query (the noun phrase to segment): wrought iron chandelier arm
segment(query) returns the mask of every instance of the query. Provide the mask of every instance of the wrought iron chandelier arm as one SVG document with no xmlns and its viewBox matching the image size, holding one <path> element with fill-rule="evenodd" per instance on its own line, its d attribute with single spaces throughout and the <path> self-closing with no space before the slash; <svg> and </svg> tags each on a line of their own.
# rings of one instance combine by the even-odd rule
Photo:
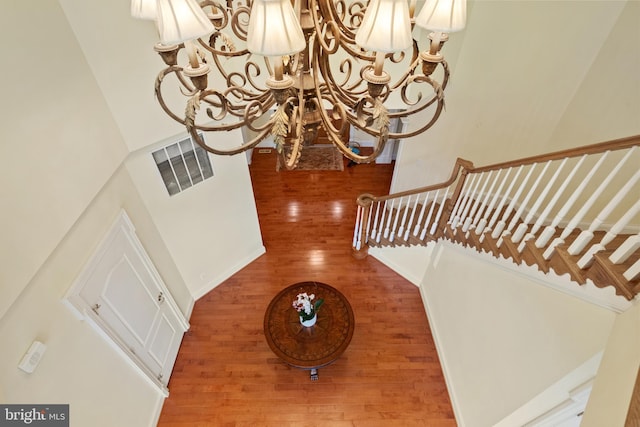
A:
<svg viewBox="0 0 640 427">
<path fill-rule="evenodd" d="M 223 124 L 212 127 L 209 126 L 197 125 L 195 121 L 202 99 L 211 95 L 210 91 L 204 91 L 193 96 L 188 100 L 185 112 L 185 127 L 194 140 L 202 147 L 209 152 L 219 155 L 232 155 L 240 153 L 254 147 L 267 137 L 271 130 L 272 124 L 269 122 L 262 126 L 252 126 L 253 121 L 262 114 L 260 103 L 254 102 L 249 104 L 246 110 L 244 122 L 240 121 L 232 124 Z M 246 124 L 252 130 L 258 132 L 258 135 L 251 140 L 233 149 L 225 150 L 212 147 L 206 144 L 198 132 L 199 130 L 210 131 L 212 130 L 217 131 L 236 129 Z"/>
<path fill-rule="evenodd" d="M 304 90 L 302 87 L 298 89 L 297 98 L 291 97 L 281 104 L 272 119 L 274 124 L 272 131 L 278 152 L 284 160 L 284 166 L 286 170 L 292 170 L 296 168 L 301 156 L 302 145 L 304 126 L 305 105 L 304 98 Z M 291 143 L 288 151 L 284 149 L 285 139 L 291 128 L 291 121 L 295 122 L 295 128 L 292 135 L 289 139 Z"/>
<path fill-rule="evenodd" d="M 316 95 L 317 110 L 319 111 L 323 126 L 328 137 L 333 145 L 335 145 L 344 156 L 357 163 L 368 163 L 374 161 L 383 151 L 388 138 L 387 136 L 388 128 L 383 125 L 378 132 L 374 128 L 361 126 L 356 116 L 350 113 L 339 103 L 335 104 L 331 114 L 334 117 L 330 117 L 326 110 L 321 106 L 317 99 L 322 99 L 322 94 L 317 90 Z M 338 129 L 332 124 L 336 118 L 344 125 L 347 123 L 370 134 L 378 139 L 378 141 L 372 153 L 366 156 L 354 153 L 347 142 L 342 141 L 342 129 Z"/>
<path fill-rule="evenodd" d="M 249 1 L 247 5 L 240 5 L 234 8 L 234 1 L 227 0 L 225 7 L 216 1 L 204 0 L 199 2 L 200 8 L 212 7 L 214 13 L 208 15 L 217 32 L 229 40 L 231 40 L 225 35 L 220 30 L 230 27 L 233 34 L 241 40 L 246 42 L 247 32 L 247 24 L 249 20 L 251 5 Z"/>
<path fill-rule="evenodd" d="M 418 76 L 414 79 L 424 81 L 431 85 L 434 91 L 433 97 L 426 101 L 418 107 L 413 109 L 408 112 L 391 113 L 390 117 L 395 118 L 399 118 L 415 114 L 426 109 L 435 103 L 437 104 L 431 119 L 414 131 L 402 133 L 390 133 L 389 137 L 393 139 L 412 137 L 424 132 L 435 124 L 442 112 L 445 106 L 443 89 L 439 84 L 428 77 L 424 76 Z M 406 96 L 403 92 L 403 98 Z M 405 101 L 409 106 L 409 102 Z"/>
<path fill-rule="evenodd" d="M 320 45 L 316 44 L 313 47 L 313 53 L 311 66 L 313 70 L 314 84 L 317 87 L 322 86 L 322 94 L 328 93 L 330 98 L 329 100 L 331 104 L 341 103 L 350 106 L 355 105 L 359 99 L 367 93 L 366 86 L 363 85 L 364 80 L 362 76 L 362 71 L 360 71 L 360 76 L 347 87 L 353 71 L 353 62 L 349 59 L 345 59 L 341 65 L 340 70 L 345 74 L 345 78 L 342 83 L 337 83 L 332 72 L 326 56 L 322 53 Z M 326 83 L 322 83 L 318 78 L 321 74 Z"/>
<path fill-rule="evenodd" d="M 326 0 L 320 0 L 320 5 L 318 6 L 316 0 L 310 0 L 309 5 L 313 22 L 315 29 L 315 42 L 321 46 L 324 55 L 330 55 L 335 53 L 340 45 L 340 40 L 342 36 L 338 24 L 332 19 L 327 19 L 317 14 L 317 7 L 321 7 L 323 3 L 326 3 Z"/>
<path fill-rule="evenodd" d="M 166 68 L 159 73 L 156 79 L 154 87 L 154 92 L 159 104 L 166 114 L 179 123 L 185 126 L 185 120 L 173 112 L 166 103 L 162 94 L 162 86 L 166 76 L 172 73 L 174 73 L 176 77 L 180 82 L 182 86 L 181 89 L 185 88 L 188 94 L 192 95 L 197 92 L 196 88 L 186 79 L 182 73 L 182 67 L 175 65 Z"/>
<path fill-rule="evenodd" d="M 197 131 L 198 127 L 192 127 L 187 124 L 187 129 L 194 141 L 207 151 L 217 155 L 233 155 L 241 153 L 253 148 L 256 146 L 269 135 L 269 129 L 264 130 L 254 138 L 251 140 L 234 149 L 226 150 L 214 148 L 206 144 L 205 142 Z"/>
<path fill-rule="evenodd" d="M 331 21 L 335 23 L 341 35 L 341 39 L 346 43 L 353 46 L 355 45 L 355 32 L 361 23 L 366 7 L 364 3 L 360 1 L 354 1 L 347 6 L 345 0 L 337 0 L 333 1 L 327 0 L 318 0 L 318 7 L 320 14 L 324 21 Z M 345 19 L 349 16 L 349 26 L 345 24 Z M 341 10 L 338 10 L 338 5 Z"/>
<path fill-rule="evenodd" d="M 219 111 L 216 115 L 211 108 L 207 108 L 206 113 L 209 118 L 216 121 L 221 121 L 228 115 L 234 116 L 243 120 L 237 127 L 241 126 L 244 122 L 248 127 L 252 123 L 248 116 L 256 116 L 254 111 L 258 111 L 257 116 L 262 114 L 270 108 L 275 102 L 273 98 L 269 92 L 264 93 L 259 97 L 248 96 L 242 88 L 237 87 L 233 87 L 228 89 L 223 93 L 213 90 L 203 91 L 200 96 L 200 100 L 210 106 Z M 212 126 L 198 125 L 203 130 L 209 130 L 213 131 L 219 129 L 228 130 L 222 126 Z M 244 103 L 238 104 L 231 102 L 229 95 L 233 94 L 235 98 L 241 99 Z"/>
<path fill-rule="evenodd" d="M 417 43 L 414 38 L 413 42 L 411 62 L 407 68 L 407 71 L 394 83 L 389 85 L 392 91 L 402 86 L 407 84 L 411 76 L 415 75 L 416 70 L 422 62 L 419 58 L 419 49 Z M 391 62 L 395 63 L 399 63 L 403 60 L 405 56 L 405 52 L 400 52 L 398 56 L 393 54 L 388 56 Z"/>
</svg>

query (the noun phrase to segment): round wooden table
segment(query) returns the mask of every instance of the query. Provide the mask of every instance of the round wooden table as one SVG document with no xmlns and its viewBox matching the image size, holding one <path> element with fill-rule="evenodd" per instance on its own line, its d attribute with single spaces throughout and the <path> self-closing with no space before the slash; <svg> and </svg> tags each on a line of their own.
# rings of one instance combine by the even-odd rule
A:
<svg viewBox="0 0 640 427">
<path fill-rule="evenodd" d="M 347 299 L 336 289 L 326 284 L 318 282 L 300 282 L 285 288 L 276 295 L 270 303 L 265 313 L 264 322 L 264 333 L 269 346 L 275 354 L 288 364 L 298 368 L 311 370 L 311 380 L 318 380 L 318 368 L 325 366 L 333 362 L 345 351 L 351 340 L 354 329 L 354 317 L 352 309 Z M 317 312 L 317 323 L 309 328 L 301 325 L 298 312 L 291 306 L 298 294 L 305 292 L 309 294 L 315 294 L 315 301 L 320 298 L 324 299 L 324 303 Z"/>
</svg>

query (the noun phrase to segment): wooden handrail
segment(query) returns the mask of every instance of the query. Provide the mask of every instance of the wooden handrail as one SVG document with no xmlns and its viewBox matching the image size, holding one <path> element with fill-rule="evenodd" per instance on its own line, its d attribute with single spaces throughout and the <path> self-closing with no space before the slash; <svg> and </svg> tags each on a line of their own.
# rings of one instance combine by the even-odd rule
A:
<svg viewBox="0 0 640 427">
<path fill-rule="evenodd" d="M 576 157 L 588 154 L 595 154 L 604 152 L 609 150 L 611 151 L 629 148 L 640 144 L 640 135 L 633 136 L 585 146 L 563 150 L 546 154 L 533 156 L 516 160 L 489 165 L 476 168 L 471 168 L 470 172 L 477 173 L 487 171 L 500 169 L 517 166 L 543 162 L 553 160 Z"/>
<path fill-rule="evenodd" d="M 359 206 L 367 206 L 376 201 L 383 201 L 395 198 L 397 198 L 445 188 L 449 186 L 455 182 L 461 170 L 473 170 L 473 163 L 467 160 L 457 158 L 456 162 L 453 168 L 450 178 L 445 182 L 402 192 L 395 193 L 383 196 L 376 196 L 366 193 L 359 196 L 356 201 Z"/>
<path fill-rule="evenodd" d="M 353 247 L 355 257 L 366 257 L 368 247 L 424 245 L 431 241 L 443 238 L 501 257 L 512 259 L 517 264 L 537 265 L 540 270 L 546 273 L 553 269 L 559 276 L 568 273 L 575 282 L 583 284 L 590 278 L 597 287 L 614 286 L 617 294 L 630 300 L 640 293 L 638 249 L 639 235 L 631 235 L 623 230 L 640 209 L 640 202 L 626 196 L 640 181 L 640 172 L 630 164 L 633 177 L 627 177 L 623 186 L 608 191 L 611 183 L 640 145 L 640 135 L 475 168 L 472 162 L 458 158 L 447 182 L 382 196 L 364 194 L 357 198 L 358 208 Z M 560 225 L 582 195 L 589 197 L 564 227 Z M 600 169 L 610 152 L 624 150 L 623 155 Z M 605 177 L 591 190 L 586 190 L 596 171 Z M 582 168 L 582 162 L 590 154 L 599 159 L 591 168 Z M 560 175 L 569 158 L 582 158 L 571 166 L 567 176 Z M 615 224 L 600 227 L 615 209 Z M 584 217 L 597 202 L 600 213 L 593 217 Z M 578 225 L 582 220 L 586 221 L 580 235 Z M 527 170 L 525 178 L 517 180 L 523 170 Z M 510 182 L 506 192 L 501 191 L 506 182 Z M 554 185 L 560 176 L 564 181 L 559 185 Z M 630 202 L 630 207 L 622 204 L 623 200 Z M 493 190 L 499 179 L 498 191 Z M 587 172 L 584 178 L 576 174 Z M 516 177 L 509 176 L 513 170 Z"/>
</svg>

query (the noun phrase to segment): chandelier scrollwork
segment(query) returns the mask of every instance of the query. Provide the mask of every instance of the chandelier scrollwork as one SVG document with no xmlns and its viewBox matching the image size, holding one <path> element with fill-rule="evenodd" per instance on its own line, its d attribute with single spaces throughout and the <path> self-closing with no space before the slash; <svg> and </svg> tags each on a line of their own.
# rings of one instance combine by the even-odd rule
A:
<svg viewBox="0 0 640 427">
<path fill-rule="evenodd" d="M 444 107 L 444 93 L 449 77 L 449 68 L 440 51 L 450 32 L 464 28 L 466 17 L 465 0 L 427 0 L 419 15 L 414 18 L 415 0 L 370 0 L 366 3 L 358 0 L 296 0 L 293 8 L 289 0 L 228 0 L 224 3 L 211 0 L 132 0 L 132 16 L 156 20 L 161 41 L 154 47 L 167 66 L 156 77 L 155 93 L 160 106 L 171 118 L 184 125 L 194 140 L 209 152 L 220 155 L 233 155 L 251 149 L 271 135 L 287 169 L 295 169 L 304 146 L 313 143 L 321 126 L 329 140 L 343 155 L 357 163 L 371 162 L 382 153 L 388 138 L 407 138 L 424 132 L 436 122 Z M 205 141 L 199 132 L 229 131 L 244 126 L 249 130 L 249 139 L 235 148 L 221 148 Z M 375 142 L 372 153 L 364 155 L 351 148 L 345 135 L 352 126 L 372 136 Z M 430 117 L 410 132 L 390 131 L 391 120 L 413 115 L 424 110 L 430 111 Z M 430 29 L 429 44 L 422 52 L 411 35 L 414 25 Z M 385 68 L 385 62 L 397 75 L 393 79 Z M 392 96 L 395 108 L 391 110 L 386 106 Z M 186 99 L 175 106 L 178 96 Z"/>
</svg>

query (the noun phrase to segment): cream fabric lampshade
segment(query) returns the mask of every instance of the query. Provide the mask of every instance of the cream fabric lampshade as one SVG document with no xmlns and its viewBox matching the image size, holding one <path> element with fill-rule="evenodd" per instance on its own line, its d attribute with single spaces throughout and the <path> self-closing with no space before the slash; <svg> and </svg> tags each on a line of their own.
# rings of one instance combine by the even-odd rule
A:
<svg viewBox="0 0 640 427">
<path fill-rule="evenodd" d="M 131 0 L 131 13 L 132 17 L 140 19 L 153 20 L 157 19 L 157 0 Z"/>
<path fill-rule="evenodd" d="M 280 56 L 293 54 L 302 51 L 306 44 L 299 21 L 289 0 L 255 0 L 252 5 L 247 36 L 247 48 L 250 52 L 266 56 Z"/>
<path fill-rule="evenodd" d="M 382 52 L 392 52 L 401 51 L 410 47 L 412 43 L 411 27 L 408 4 L 406 0 L 371 0 L 367 8 L 361 24 L 357 32 L 355 39 L 356 43 L 361 47 L 369 51 Z"/>
<path fill-rule="evenodd" d="M 448 33 L 463 30 L 466 24 L 466 0 L 426 0 L 425 4 L 415 20 L 415 24 L 423 28 L 433 31 L 438 31 Z"/>
<path fill-rule="evenodd" d="M 213 25 L 200 6 L 195 0 L 157 0 L 158 17 L 157 20 L 161 43 L 165 45 L 177 44 L 204 36 L 214 31 Z"/>
</svg>

